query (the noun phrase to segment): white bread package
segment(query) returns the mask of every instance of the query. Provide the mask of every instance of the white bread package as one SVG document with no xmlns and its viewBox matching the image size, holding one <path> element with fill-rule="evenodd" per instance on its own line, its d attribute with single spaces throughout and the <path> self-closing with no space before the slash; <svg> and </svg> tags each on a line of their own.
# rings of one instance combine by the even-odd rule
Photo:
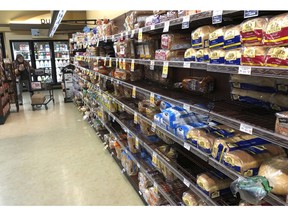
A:
<svg viewBox="0 0 288 216">
<path fill-rule="evenodd" d="M 263 35 L 263 30 L 266 26 L 268 22 L 268 18 L 266 17 L 256 17 L 258 18 L 249 19 L 244 21 L 241 25 L 241 31 L 240 31 L 242 42 L 245 46 L 251 46 L 262 45 Z"/>
<path fill-rule="evenodd" d="M 226 31 L 227 28 L 229 28 L 229 26 L 226 26 L 215 30 L 209 34 L 209 48 L 212 49 L 218 49 L 223 47 L 224 45 L 224 35 Z"/>
<path fill-rule="evenodd" d="M 215 198 L 230 192 L 230 185 L 232 182 L 233 181 L 226 176 L 219 172 L 214 172 L 210 171 L 201 174 L 197 176 L 197 185 L 201 190 L 212 198 Z"/>
<path fill-rule="evenodd" d="M 213 26 L 203 26 L 196 29 L 197 30 L 192 31 L 191 35 L 192 41 L 192 48 L 198 49 L 209 48 L 209 34 L 213 32 L 216 28 Z"/>
<path fill-rule="evenodd" d="M 288 113 L 287 111 L 285 112 L 276 113 L 276 117 L 275 132 L 285 136 L 288 136 Z"/>
<path fill-rule="evenodd" d="M 161 37 L 161 48 L 164 49 L 173 50 L 186 49 L 190 47 L 191 47 L 191 38 L 189 34 L 162 34 Z"/>
<path fill-rule="evenodd" d="M 224 63 L 228 65 L 241 65 L 241 57 L 242 53 L 241 49 L 234 49 L 232 50 L 227 50 L 224 58 Z"/>
<path fill-rule="evenodd" d="M 244 176 L 254 176 L 258 174 L 258 172 L 259 168 L 263 161 L 270 158 L 277 156 L 286 156 L 285 150 L 281 147 L 273 144 L 266 144 L 258 146 L 253 146 L 243 149 L 228 152 L 224 155 L 223 164 L 226 166 L 231 168 L 240 174 Z"/>
<path fill-rule="evenodd" d="M 224 49 L 234 49 L 240 47 L 241 47 L 241 40 L 240 29 L 240 25 L 236 25 L 229 28 L 225 31 L 224 38 Z"/>
<path fill-rule="evenodd" d="M 276 157 L 266 161 L 262 163 L 259 170 L 259 174 L 257 175 L 261 176 L 266 177 L 269 182 L 269 184 L 272 188 L 271 192 L 278 195 L 288 195 L 288 159 L 283 157 Z"/>
<path fill-rule="evenodd" d="M 183 140 L 187 140 L 187 133 L 191 130 L 195 128 L 201 128 L 208 127 L 208 124 L 206 124 L 202 122 L 194 122 L 196 123 L 191 123 L 187 125 L 181 125 L 176 128 L 176 133 L 175 135 L 179 138 Z"/>
<path fill-rule="evenodd" d="M 215 50 L 210 50 L 209 56 L 210 62 L 210 64 L 224 64 L 225 60 L 224 61 L 226 52 L 224 50 L 220 49 L 213 49 Z"/>
<path fill-rule="evenodd" d="M 190 48 L 186 50 L 184 54 L 184 61 L 196 61 L 196 54 L 197 50 L 193 48 Z"/>
<path fill-rule="evenodd" d="M 267 49 L 263 47 L 244 47 L 243 50 L 241 58 L 241 63 L 242 65 L 255 66 L 265 66 L 265 62 L 266 58 Z"/>
<path fill-rule="evenodd" d="M 187 206 L 198 206 L 199 204 L 200 199 L 191 191 L 187 191 L 183 193 L 182 198 L 183 203 Z"/>
<path fill-rule="evenodd" d="M 288 48 L 286 47 L 273 47 L 268 50 L 266 57 L 266 66 L 275 67 L 279 67 L 288 68 Z"/>
<path fill-rule="evenodd" d="M 197 50 L 196 55 L 196 61 L 199 62 L 209 62 L 209 56 L 210 50 L 207 48 L 203 49 L 201 49 Z"/>
<path fill-rule="evenodd" d="M 265 28 L 264 27 L 263 38 L 263 44 L 266 46 L 271 46 L 282 45 L 280 46 L 287 45 L 288 43 L 288 13 L 284 13 L 273 17 L 274 18 L 269 19 L 269 21 Z"/>
</svg>

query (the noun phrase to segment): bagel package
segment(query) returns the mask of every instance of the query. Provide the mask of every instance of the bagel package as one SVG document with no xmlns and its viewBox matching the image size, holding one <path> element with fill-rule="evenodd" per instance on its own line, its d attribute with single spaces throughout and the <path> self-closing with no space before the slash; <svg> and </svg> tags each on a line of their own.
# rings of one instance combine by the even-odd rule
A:
<svg viewBox="0 0 288 216">
<path fill-rule="evenodd" d="M 203 26 L 198 28 L 191 33 L 192 43 L 192 48 L 198 49 L 209 48 L 209 34 L 213 32 L 216 28 L 213 26 L 206 25 L 208 26 Z"/>
<path fill-rule="evenodd" d="M 260 46 L 256 47 L 244 47 L 242 51 L 241 59 L 241 63 L 242 65 L 257 66 L 265 66 L 266 55 L 267 49 L 263 47 L 259 47 Z"/>
</svg>

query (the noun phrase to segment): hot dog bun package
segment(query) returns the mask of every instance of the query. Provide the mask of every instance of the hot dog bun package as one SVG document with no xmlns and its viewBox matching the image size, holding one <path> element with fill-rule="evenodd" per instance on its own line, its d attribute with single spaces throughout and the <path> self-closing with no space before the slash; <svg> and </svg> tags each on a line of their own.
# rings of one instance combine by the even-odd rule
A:
<svg viewBox="0 0 288 216">
<path fill-rule="evenodd" d="M 285 112 L 276 113 L 276 117 L 275 132 L 285 136 L 288 136 L 288 113 L 287 111 Z"/>
<path fill-rule="evenodd" d="M 256 47 L 244 47 L 242 51 L 241 62 L 242 65 L 255 66 L 265 66 L 265 62 L 266 58 L 267 49 L 263 47 L 259 47 L 260 46 Z"/>
<path fill-rule="evenodd" d="M 189 34 L 162 34 L 161 37 L 161 48 L 164 49 L 172 50 L 187 49 L 190 47 L 191 47 L 191 41 L 190 43 L 191 38 Z"/>
<path fill-rule="evenodd" d="M 219 28 L 215 30 L 209 34 L 209 48 L 212 49 L 216 49 L 223 48 L 224 44 L 224 35 L 226 31 L 229 26 L 224 26 L 226 27 Z"/>
<path fill-rule="evenodd" d="M 224 50 L 220 49 L 212 49 L 214 50 L 210 50 L 209 56 L 210 62 L 210 64 L 224 64 L 225 62 L 225 56 L 226 52 Z"/>
<path fill-rule="evenodd" d="M 224 155 L 223 164 L 231 168 L 240 174 L 244 176 L 254 176 L 258 174 L 258 171 L 261 164 L 267 159 L 277 156 L 286 156 L 285 150 L 281 147 L 277 145 L 271 144 L 263 144 L 265 145 L 253 146 L 246 148 L 228 152 Z"/>
<path fill-rule="evenodd" d="M 184 54 L 184 61 L 196 61 L 196 54 L 197 50 L 193 48 L 190 48 L 186 50 Z"/>
<path fill-rule="evenodd" d="M 265 177 L 269 182 L 269 184 L 272 188 L 271 192 L 278 195 L 288 195 L 288 186 L 287 188 L 288 182 L 288 159 L 284 157 L 276 157 L 262 163 L 259 170 L 259 174 L 257 175 Z"/>
<path fill-rule="evenodd" d="M 206 25 L 208 26 L 203 26 L 198 28 L 193 31 L 192 31 L 191 35 L 192 41 L 192 48 L 198 49 L 209 48 L 209 34 L 213 32 L 216 28 L 213 26 Z"/>
<path fill-rule="evenodd" d="M 198 175 L 197 178 L 197 185 L 204 193 L 208 195 L 212 198 L 215 198 L 223 195 L 230 192 L 230 185 L 232 182 L 233 181 L 220 172 L 213 171 L 209 171 Z"/>
<path fill-rule="evenodd" d="M 196 55 L 196 61 L 199 62 L 209 62 L 209 56 L 210 50 L 207 48 L 203 49 L 201 49 L 197 50 Z"/>
<path fill-rule="evenodd" d="M 240 32 L 243 46 L 260 46 L 262 45 L 263 35 L 263 30 L 266 26 L 268 22 L 268 18 L 266 17 L 256 17 L 258 18 L 249 19 L 244 21 L 240 26 Z"/>
<path fill-rule="evenodd" d="M 275 47 L 268 49 L 268 50 L 266 58 L 266 66 L 275 67 L 279 67 L 288 68 L 288 48 L 286 47 Z"/>
<path fill-rule="evenodd" d="M 224 49 L 234 49 L 240 47 L 241 47 L 241 40 L 240 29 L 240 25 L 236 25 L 229 28 L 225 31 L 224 38 Z"/>
<path fill-rule="evenodd" d="M 234 49 L 232 50 L 227 50 L 224 58 L 224 63 L 228 65 L 241 65 L 241 59 L 242 53 L 241 49 Z"/>
<path fill-rule="evenodd" d="M 284 14 L 277 15 L 269 19 L 268 23 L 264 29 L 263 36 L 263 44 L 266 46 L 271 46 L 282 45 L 280 46 L 287 45 L 288 43 L 288 13 L 284 13 Z"/>
</svg>

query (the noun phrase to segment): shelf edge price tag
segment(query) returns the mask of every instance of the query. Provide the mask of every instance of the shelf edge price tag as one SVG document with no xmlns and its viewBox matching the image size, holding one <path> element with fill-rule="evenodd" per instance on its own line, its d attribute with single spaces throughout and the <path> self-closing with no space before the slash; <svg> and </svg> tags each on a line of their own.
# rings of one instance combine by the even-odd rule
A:
<svg viewBox="0 0 288 216">
<path fill-rule="evenodd" d="M 150 63 L 150 70 L 154 70 L 154 66 L 155 64 L 154 60 L 151 60 Z"/>
<path fill-rule="evenodd" d="M 115 39 L 115 36 L 113 34 L 111 38 L 112 40 L 113 43 Z"/>
<path fill-rule="evenodd" d="M 257 15 L 259 14 L 258 10 L 244 10 L 244 18 L 247 18 L 259 16 Z"/>
<path fill-rule="evenodd" d="M 132 59 L 131 62 L 131 71 L 134 72 L 135 63 L 135 59 Z"/>
<path fill-rule="evenodd" d="M 191 63 L 189 62 L 184 62 L 183 65 L 184 68 L 190 68 L 191 67 Z"/>
<path fill-rule="evenodd" d="M 162 77 L 163 78 L 167 78 L 168 76 L 168 70 L 169 62 L 165 61 L 166 62 L 163 62 Z"/>
<path fill-rule="evenodd" d="M 164 24 L 163 32 L 168 32 L 169 30 L 170 25 L 170 21 L 166 21 Z"/>
<path fill-rule="evenodd" d="M 122 104 L 122 109 L 125 110 L 125 106 L 126 105 Z"/>
<path fill-rule="evenodd" d="M 99 43 L 100 41 L 98 37 L 96 44 L 96 47 L 99 47 Z"/>
<path fill-rule="evenodd" d="M 135 145 L 136 149 L 139 149 L 139 138 L 137 136 L 135 139 Z M 140 168 L 140 167 L 139 166 L 139 168 Z"/>
<path fill-rule="evenodd" d="M 155 94 L 151 92 L 150 95 L 150 104 L 153 105 L 154 105 L 155 101 L 154 102 L 155 96 Z"/>
<path fill-rule="evenodd" d="M 150 30 L 155 30 L 155 25 L 151 25 Z"/>
<path fill-rule="evenodd" d="M 119 68 L 119 63 L 117 57 L 115 61 L 116 65 L 116 68 Z"/>
<path fill-rule="evenodd" d="M 143 36 L 142 31 L 143 31 L 142 28 L 139 28 L 138 35 L 138 42 L 141 43 L 142 41 Z"/>
<path fill-rule="evenodd" d="M 184 143 L 184 148 L 188 150 L 189 152 L 191 147 L 189 143 L 185 142 Z"/>
<path fill-rule="evenodd" d="M 190 105 L 186 104 L 183 104 L 183 108 L 188 111 L 190 111 Z"/>
<path fill-rule="evenodd" d="M 155 182 L 154 181 L 153 185 L 155 189 L 155 191 L 158 195 L 158 184 Z"/>
<path fill-rule="evenodd" d="M 187 187 L 190 187 L 190 182 L 185 178 L 184 177 L 183 182 Z"/>
<path fill-rule="evenodd" d="M 156 124 L 154 123 L 152 123 L 151 131 L 154 132 L 155 132 L 156 128 Z"/>
<path fill-rule="evenodd" d="M 135 30 L 133 30 L 132 29 L 130 38 L 134 38 Z"/>
<path fill-rule="evenodd" d="M 141 164 L 137 163 L 137 166 L 140 170 L 140 165 Z"/>
<path fill-rule="evenodd" d="M 189 28 L 190 16 L 188 15 L 189 16 L 184 16 L 182 20 L 182 29 L 188 29 Z"/>
<path fill-rule="evenodd" d="M 253 127 L 250 126 L 242 123 L 240 125 L 240 131 L 247 133 L 251 135 L 253 134 Z"/>
<path fill-rule="evenodd" d="M 123 70 L 126 70 L 126 60 L 124 58 L 122 61 L 122 66 Z"/>
<path fill-rule="evenodd" d="M 137 87 L 133 86 L 132 93 L 132 98 L 136 98 L 136 88 Z"/>
<path fill-rule="evenodd" d="M 215 24 L 222 23 L 222 18 L 223 10 L 213 10 L 212 20 L 212 24 Z"/>
<path fill-rule="evenodd" d="M 109 67 L 112 67 L 112 58 L 109 58 Z"/>
<path fill-rule="evenodd" d="M 238 74 L 247 75 L 251 75 L 251 67 L 247 66 L 239 66 Z"/>
<path fill-rule="evenodd" d="M 137 124 L 138 122 L 138 115 L 135 111 L 134 116 L 134 124 Z"/>
<path fill-rule="evenodd" d="M 106 62 L 107 60 L 105 56 L 104 61 L 104 66 L 106 66 Z"/>
</svg>

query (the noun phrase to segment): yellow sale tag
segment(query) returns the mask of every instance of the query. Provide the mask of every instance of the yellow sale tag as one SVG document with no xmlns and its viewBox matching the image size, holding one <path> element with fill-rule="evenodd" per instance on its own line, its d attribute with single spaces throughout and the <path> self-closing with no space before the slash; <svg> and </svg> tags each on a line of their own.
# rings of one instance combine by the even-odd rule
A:
<svg viewBox="0 0 288 216">
<path fill-rule="evenodd" d="M 168 62 L 164 62 L 163 67 L 162 74 L 162 78 L 167 78 L 168 76 L 168 69 L 169 63 Z"/>
<path fill-rule="evenodd" d="M 123 59 L 123 63 L 122 64 L 123 70 L 126 70 L 126 66 L 125 59 Z"/>
<path fill-rule="evenodd" d="M 150 96 L 150 104 L 154 105 L 154 101 L 155 103 L 154 98 L 154 93 L 151 93 Z"/>
<path fill-rule="evenodd" d="M 135 145 L 136 149 L 139 149 L 139 140 L 137 136 L 135 140 Z"/>
<path fill-rule="evenodd" d="M 131 61 L 131 71 L 134 72 L 134 68 L 135 60 L 133 58 Z"/>
<path fill-rule="evenodd" d="M 142 42 L 142 37 L 143 39 L 142 35 L 143 37 L 142 32 L 142 28 L 140 28 L 138 32 L 138 42 Z"/>
<path fill-rule="evenodd" d="M 134 123 L 137 124 L 138 122 L 138 116 L 136 112 L 134 114 Z"/>
<path fill-rule="evenodd" d="M 112 58 L 110 58 L 109 61 L 109 67 L 112 67 Z"/>
<path fill-rule="evenodd" d="M 132 98 L 136 98 L 136 88 L 137 87 L 133 86 L 132 94 Z"/>
</svg>

